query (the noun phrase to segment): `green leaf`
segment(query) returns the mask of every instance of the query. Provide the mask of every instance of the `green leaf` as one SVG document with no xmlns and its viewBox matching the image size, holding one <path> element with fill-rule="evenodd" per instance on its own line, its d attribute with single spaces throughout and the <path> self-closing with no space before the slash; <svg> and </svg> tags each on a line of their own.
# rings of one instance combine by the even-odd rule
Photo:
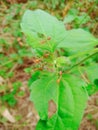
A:
<svg viewBox="0 0 98 130">
<path fill-rule="evenodd" d="M 70 22 L 74 21 L 74 25 L 79 26 L 80 24 L 84 24 L 88 22 L 89 20 L 90 22 L 90 16 L 88 14 L 84 13 L 82 13 L 79 17 L 78 11 L 76 10 L 71 9 L 67 15 L 64 19 L 63 23 L 64 21 L 65 25 L 66 23 L 70 23 Z M 73 11 L 74 11 L 74 12 L 73 13 Z"/>
<path fill-rule="evenodd" d="M 75 20 L 78 15 L 78 10 L 73 8 L 71 8 L 68 13 L 67 16 L 66 15 L 63 21 L 65 24 L 68 23 L 73 22 L 71 21 Z"/>
<path fill-rule="evenodd" d="M 94 81 L 98 79 L 98 63 L 91 62 L 91 64 L 90 62 L 88 66 L 84 66 L 80 67 L 80 68 L 82 72 L 82 73 L 86 74 L 86 77 L 88 81 L 92 84 L 94 84 Z"/>
<path fill-rule="evenodd" d="M 88 66 L 81 67 L 81 69 L 85 74 L 86 72 L 86 76 L 89 82 L 90 82 L 86 88 L 90 96 L 91 95 L 97 92 L 98 92 L 98 64 L 96 63 L 92 63 Z"/>
<path fill-rule="evenodd" d="M 83 30 L 84 29 L 73 29 L 66 32 L 68 33 L 65 33 L 65 38 L 62 40 L 58 46 L 58 48 L 66 48 L 70 50 L 70 51 L 77 52 L 78 50 L 78 52 L 86 50 L 89 50 L 93 48 L 97 43 L 97 39 L 88 32 Z"/>
<path fill-rule="evenodd" d="M 27 35 L 28 43 L 34 48 L 39 48 L 51 51 L 52 52 L 53 52 L 58 48 L 65 48 L 75 52 L 80 51 L 89 50 L 93 48 L 98 42 L 97 42 L 96 38 L 93 37 L 89 32 L 85 31 L 82 29 L 73 29 L 69 31 L 66 31 L 65 29 L 64 22 L 59 20 L 53 16 L 42 10 L 36 9 L 38 10 L 33 11 L 27 10 L 24 15 L 21 23 L 21 27 L 23 32 Z"/>
<path fill-rule="evenodd" d="M 92 84 L 88 84 L 86 87 L 86 89 L 88 93 L 89 97 L 90 96 L 97 92 L 98 90 L 98 83 L 97 85 L 97 86 L 96 86 Z M 95 81 L 96 81 L 96 80 L 95 79 Z"/>
<path fill-rule="evenodd" d="M 98 79 L 98 64 L 96 63 L 91 63 L 90 65 L 84 68 L 86 73 L 87 73 L 87 75 L 89 79 L 91 82 L 92 83 L 94 83 L 94 80 L 97 79 Z"/>
<path fill-rule="evenodd" d="M 88 14 L 84 13 L 82 13 L 82 15 L 76 17 L 75 21 L 77 25 L 86 24 L 89 20 L 90 22 L 90 16 Z"/>
<path fill-rule="evenodd" d="M 76 16 L 69 14 L 64 18 L 64 21 L 62 22 L 66 23 L 64 24 L 72 22 L 75 18 Z"/>
<path fill-rule="evenodd" d="M 18 102 L 17 101 L 12 93 L 8 93 L 10 94 L 6 94 L 0 97 L 0 98 L 3 102 L 6 101 L 11 107 L 16 106 L 14 105 Z"/>
<path fill-rule="evenodd" d="M 57 110 L 55 114 L 49 119 L 45 120 L 47 121 L 40 119 L 36 127 L 36 130 L 78 130 L 79 125 L 83 115 L 85 107 L 86 107 L 86 103 L 88 98 L 87 99 L 87 94 L 85 90 L 81 85 L 80 81 L 79 81 L 74 77 L 69 75 L 65 75 L 59 85 L 58 87 L 58 85 L 55 87 L 59 89 L 56 92 L 58 93 L 54 95 L 57 96 L 56 101 L 55 101 L 57 105 Z M 40 105 L 42 105 L 41 103 Z M 44 104 L 43 105 L 44 107 Z"/>
<path fill-rule="evenodd" d="M 40 72 L 41 71 L 35 71 L 32 75 L 28 82 L 28 86 L 30 87 L 34 81 L 35 81 L 39 78 Z"/>
<path fill-rule="evenodd" d="M 27 35 L 28 41 L 34 49 L 35 48 L 42 48 L 53 51 L 58 43 L 59 43 L 60 39 L 62 39 L 62 35 L 65 31 L 64 25 L 63 22 L 62 22 L 58 20 L 53 16 L 39 9 L 38 9 L 34 11 L 27 10 L 24 15 L 22 20 L 21 27 L 23 32 Z"/>
<path fill-rule="evenodd" d="M 43 77 L 40 79 L 39 79 L 32 83 L 31 88 L 30 86 L 31 90 L 31 94 L 30 97 L 31 101 L 33 101 L 36 108 L 39 114 L 41 119 L 44 120 L 48 118 L 48 102 L 51 100 L 53 100 L 55 103 L 57 99 L 55 98 L 57 98 L 56 93 L 57 95 L 58 84 L 56 83 L 56 79 L 57 77 L 53 75 L 51 76 Z"/>
</svg>

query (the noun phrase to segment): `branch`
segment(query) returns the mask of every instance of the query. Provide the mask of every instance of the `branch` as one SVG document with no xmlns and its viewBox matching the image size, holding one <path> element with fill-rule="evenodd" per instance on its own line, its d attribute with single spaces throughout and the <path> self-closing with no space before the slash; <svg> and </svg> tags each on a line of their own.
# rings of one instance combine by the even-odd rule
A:
<svg viewBox="0 0 98 130">
<path fill-rule="evenodd" d="M 79 62 L 72 66 L 72 67 L 65 71 L 65 73 L 67 73 L 73 69 L 74 68 L 80 65 L 85 61 L 97 54 L 98 52 L 96 52 L 88 56 Z"/>
</svg>

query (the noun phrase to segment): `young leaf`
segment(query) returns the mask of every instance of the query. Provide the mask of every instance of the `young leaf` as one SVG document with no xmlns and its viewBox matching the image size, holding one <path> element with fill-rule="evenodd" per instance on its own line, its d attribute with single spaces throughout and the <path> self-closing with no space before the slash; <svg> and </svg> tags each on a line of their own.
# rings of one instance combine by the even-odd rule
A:
<svg viewBox="0 0 98 130">
<path fill-rule="evenodd" d="M 38 9 L 38 10 L 33 11 L 27 10 L 24 15 L 22 21 L 21 26 L 22 30 L 27 36 L 28 41 L 30 45 L 34 48 L 42 48 L 53 52 L 57 47 L 60 48 L 67 48 L 72 51 L 83 51 L 84 49 L 87 50 L 91 49 L 97 44 L 97 40 L 88 32 L 83 30 L 84 29 L 75 29 L 68 31 L 65 30 L 64 23 L 58 20 L 54 17 L 46 12 L 43 11 Z"/>
<path fill-rule="evenodd" d="M 58 44 L 60 40 L 61 38 L 62 40 L 62 35 L 65 31 L 65 28 L 63 22 L 62 22 L 58 20 L 54 17 L 46 12 L 43 11 L 39 9 L 38 9 L 34 11 L 27 10 L 24 15 L 22 21 L 21 25 L 22 31 L 26 34 L 29 41 L 29 42 L 33 48 L 41 48 L 50 49 L 51 51 L 55 49 L 57 43 Z"/>
</svg>

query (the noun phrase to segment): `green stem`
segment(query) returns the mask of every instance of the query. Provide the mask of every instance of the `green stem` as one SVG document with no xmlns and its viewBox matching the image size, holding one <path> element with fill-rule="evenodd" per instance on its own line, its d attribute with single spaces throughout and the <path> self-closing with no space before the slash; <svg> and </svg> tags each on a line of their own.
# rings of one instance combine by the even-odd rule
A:
<svg viewBox="0 0 98 130">
<path fill-rule="evenodd" d="M 73 55 L 69 57 L 70 59 L 71 60 L 80 56 L 87 54 L 91 52 L 93 53 L 98 52 L 98 48 L 94 48 L 96 49 L 86 51 Z"/>
<path fill-rule="evenodd" d="M 98 49 L 97 51 L 88 56 L 79 62 L 77 63 L 67 70 L 66 69 L 66 73 L 70 72 L 72 69 L 82 64 L 82 63 L 90 58 L 98 53 Z"/>
</svg>

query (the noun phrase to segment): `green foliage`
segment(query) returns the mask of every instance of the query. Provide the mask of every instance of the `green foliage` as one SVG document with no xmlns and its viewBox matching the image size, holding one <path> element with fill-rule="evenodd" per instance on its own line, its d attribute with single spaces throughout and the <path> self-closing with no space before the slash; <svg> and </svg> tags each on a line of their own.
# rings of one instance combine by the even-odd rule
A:
<svg viewBox="0 0 98 130">
<path fill-rule="evenodd" d="M 18 90 L 21 85 L 21 83 L 20 82 L 17 82 L 13 83 L 13 88 L 12 92 L 8 92 L 2 96 L 0 98 L 2 102 L 7 102 L 11 107 L 15 106 L 16 102 L 17 104 L 17 99 L 16 101 L 15 96 Z M 4 89 L 4 86 L 3 87 Z"/>
<path fill-rule="evenodd" d="M 98 65 L 94 63 L 92 63 L 88 66 L 84 67 L 81 68 L 82 72 L 84 71 L 86 74 L 89 81 L 89 83 L 86 88 L 88 92 L 89 95 L 91 95 L 95 93 L 97 90 L 98 92 L 98 75 L 97 77 L 98 69 Z"/>
<path fill-rule="evenodd" d="M 51 97 L 50 99 L 52 99 L 52 97 L 54 94 L 54 101 L 57 106 L 57 110 L 55 114 L 50 118 L 48 118 L 45 122 L 43 118 L 42 117 L 41 115 L 41 119 L 38 124 L 36 129 L 39 130 L 41 129 L 46 130 L 50 129 L 51 130 L 60 130 L 58 129 L 64 130 L 62 129 L 74 130 L 78 129 L 80 121 L 81 121 L 83 111 L 86 105 L 87 97 L 85 90 L 82 87 L 77 77 L 77 81 L 76 78 L 74 76 L 68 75 L 64 75 L 59 85 L 58 83 L 54 84 L 53 85 L 53 80 L 55 83 L 55 79 L 52 78 L 51 84 L 52 85 L 48 84 L 49 81 L 49 79 L 47 83 L 49 86 L 46 86 L 44 83 L 45 79 L 42 81 L 42 84 L 44 84 L 44 86 L 42 91 L 46 90 L 44 88 L 44 87 L 48 90 L 46 94 L 43 92 L 40 91 L 39 93 L 38 90 L 36 90 L 36 94 L 38 93 L 42 94 L 39 96 L 42 97 L 44 96 L 42 95 L 46 95 L 45 98 L 46 100 L 47 98 L 49 102 L 48 95 Z M 40 101 L 38 108 L 40 108 L 41 113 L 44 109 L 46 109 L 44 102 L 43 101 L 41 102 Z M 37 88 L 37 86 L 40 88 L 42 86 L 41 84 L 35 86 L 32 84 L 33 87 Z M 31 94 L 31 98 L 33 94 L 34 96 L 35 91 L 32 90 Z M 35 100 L 37 104 L 38 105 L 37 99 Z M 39 101 L 39 97 L 36 95 L 38 99 Z M 52 87 L 50 91 L 49 88 Z M 43 109 L 40 107 L 42 105 Z M 48 79 L 47 76 L 46 79 Z M 82 108 L 81 109 L 81 110 L 78 109 Z M 52 95 L 50 95 L 51 93 Z M 81 97 L 81 101 L 80 99 Z M 43 102 L 43 106 L 42 103 Z M 45 116 L 45 113 L 44 114 Z"/>
<path fill-rule="evenodd" d="M 88 32 L 81 29 L 74 29 L 69 31 L 65 31 L 63 22 L 60 21 L 56 19 L 56 18 L 41 10 L 37 10 L 32 13 L 33 12 L 29 10 L 27 11 L 26 11 L 23 17 L 21 25 L 22 31 L 26 34 L 28 39 L 28 43 L 34 48 L 39 48 L 54 52 L 57 48 L 65 48 L 69 49 L 73 51 L 78 51 L 89 50 L 93 48 L 97 43 L 98 41 Z M 43 17 L 47 18 L 44 21 Z M 32 22 L 32 23 L 30 22 L 31 20 Z M 77 45 L 77 49 L 76 47 Z M 32 26 L 33 25 L 35 26 Z"/>
<path fill-rule="evenodd" d="M 54 9 L 59 6 L 59 8 L 65 7 L 64 6 L 65 0 L 43 0 L 47 7 L 48 8 L 53 8 Z"/>
<path fill-rule="evenodd" d="M 98 89 L 94 89 L 94 92 L 88 90 L 93 88 L 91 87 L 98 84 L 98 76 L 96 75 L 97 63 L 95 66 L 91 65 L 95 68 L 94 73 L 93 73 L 89 65 L 89 64 L 84 66 L 84 68 L 81 74 L 79 69 L 78 69 L 79 66 L 81 69 L 81 64 L 93 56 L 97 53 L 98 53 L 98 49 L 94 47 L 98 44 L 98 39 L 97 39 L 88 32 L 83 30 L 84 29 L 73 29 L 69 31 L 65 30 L 63 21 L 59 21 L 58 19 L 43 11 L 38 9 L 38 10 L 33 11 L 27 10 L 24 15 L 21 24 L 22 31 L 24 32 L 27 38 L 28 42 L 36 51 L 37 53 L 39 49 L 41 53 L 42 52 L 39 56 L 42 61 L 43 64 L 38 64 L 43 66 L 41 71 L 35 71 L 29 81 L 29 84 L 31 93 L 30 98 L 34 103 L 35 107 L 37 110 L 40 117 L 40 119 L 36 127 L 36 130 L 78 130 L 78 128 L 82 118 L 88 97 L 88 93 L 90 95 L 97 91 Z M 52 100 L 56 106 L 56 111 L 50 118 L 48 114 L 49 103 Z M 66 57 L 62 55 L 58 56 L 58 49 L 62 49 L 62 48 L 66 50 L 70 54 Z M 85 69 L 87 68 L 88 79 L 85 80 L 84 73 L 84 69 Z M 50 56 L 46 57 L 44 55 L 46 51 L 49 55 Z M 87 82 L 90 78 L 91 80 L 89 84 Z M 73 68 L 77 68 L 75 71 Z M 93 86 L 88 87 L 90 86 L 89 85 L 90 84 Z M 63 66 L 65 68 L 62 70 Z"/>
<path fill-rule="evenodd" d="M 39 78 L 40 72 L 41 71 L 35 71 L 35 74 L 34 72 L 28 82 L 28 86 L 30 87 L 34 81 L 35 81 Z"/>
<path fill-rule="evenodd" d="M 32 11 L 28 10 L 24 15 L 21 25 L 23 31 L 27 36 L 29 44 L 34 48 L 41 48 L 46 49 L 53 52 L 60 41 L 61 39 L 65 36 L 60 34 L 64 34 L 65 31 L 64 26 L 62 22 L 57 20 L 56 18 L 41 10 L 34 11 L 32 14 Z M 30 23 L 31 20 L 34 23 Z M 43 17 L 46 18 L 44 21 Z M 31 25 L 34 24 L 34 26 Z M 59 32 L 57 31 L 58 29 L 59 31 Z"/>
<path fill-rule="evenodd" d="M 33 84 L 32 82 L 31 89 L 31 95 L 30 99 L 34 102 L 36 109 L 37 109 L 41 119 L 44 120 L 46 120 L 48 117 L 48 113 L 47 115 L 48 111 L 48 102 L 49 100 L 53 100 L 57 105 L 57 92 L 58 86 L 56 82 L 56 76 L 54 75 L 50 76 L 49 76 L 45 78 L 45 77 L 40 78 L 42 79 L 36 80 Z M 35 94 L 36 92 L 36 96 Z"/>
<path fill-rule="evenodd" d="M 84 13 L 82 12 L 79 16 L 79 11 L 77 9 L 71 8 L 73 9 L 70 9 L 67 15 L 64 19 L 64 23 L 66 24 L 69 23 L 73 23 L 71 22 L 75 23 L 72 25 L 76 28 L 78 28 L 81 24 L 85 24 L 89 22 L 91 19 L 89 15 L 85 12 Z"/>
</svg>

